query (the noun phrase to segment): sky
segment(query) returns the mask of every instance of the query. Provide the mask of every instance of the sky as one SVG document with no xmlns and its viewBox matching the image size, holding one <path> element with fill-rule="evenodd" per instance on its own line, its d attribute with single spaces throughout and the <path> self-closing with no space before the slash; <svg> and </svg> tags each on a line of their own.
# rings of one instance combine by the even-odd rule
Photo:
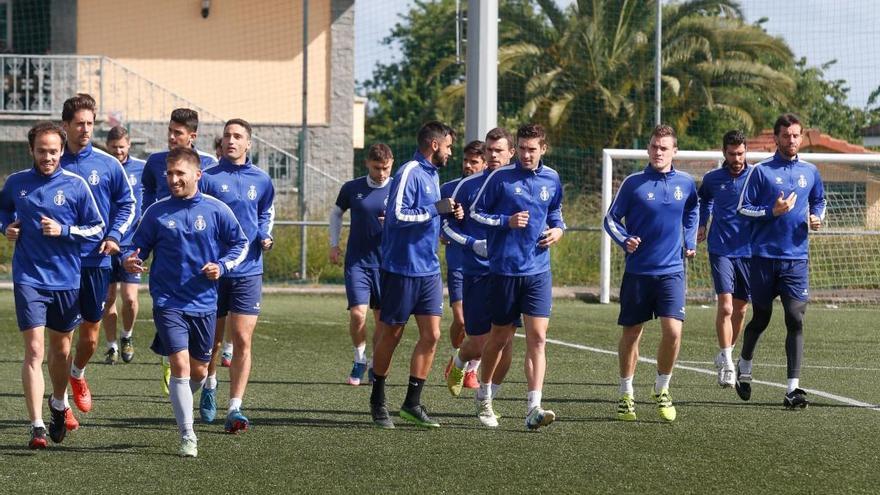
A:
<svg viewBox="0 0 880 495">
<path fill-rule="evenodd" d="M 826 74 L 826 79 L 845 79 L 851 89 L 848 103 L 861 108 L 866 105 L 869 94 L 880 85 L 880 28 L 880 3 L 876 0 L 799 0 L 793 3 L 773 0 L 740 0 L 747 22 L 754 22 L 764 17 L 769 20 L 763 25 L 767 31 L 786 40 L 797 57 L 806 57 L 809 65 L 816 66 L 832 60 L 838 61 Z M 381 41 L 413 2 L 409 0 L 355 0 L 355 74 L 358 81 L 368 80 L 376 63 L 393 60 L 397 55 L 393 48 L 381 45 Z M 573 0 L 556 0 L 562 7 L 571 4 Z M 461 0 L 464 6 L 468 0 Z"/>
</svg>

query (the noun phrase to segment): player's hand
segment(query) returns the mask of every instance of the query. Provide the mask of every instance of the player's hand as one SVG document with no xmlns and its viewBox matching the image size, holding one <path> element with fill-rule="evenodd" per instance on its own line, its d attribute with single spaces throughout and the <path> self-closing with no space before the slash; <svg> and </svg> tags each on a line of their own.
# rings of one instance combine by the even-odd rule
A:
<svg viewBox="0 0 880 495">
<path fill-rule="evenodd" d="M 483 240 L 476 240 L 472 247 L 474 253 L 483 258 L 488 258 L 487 242 L 484 238 Z"/>
<path fill-rule="evenodd" d="M 60 236 L 62 232 L 62 228 L 60 224 L 56 221 L 47 217 L 43 216 L 41 218 L 41 225 L 43 236 L 56 237 Z"/>
<path fill-rule="evenodd" d="M 451 198 L 442 198 L 434 204 L 439 214 L 448 214 L 452 213 L 455 208 L 455 201 Z"/>
<path fill-rule="evenodd" d="M 685 252 L 685 255 L 687 259 L 693 259 L 696 255 L 696 250 L 691 249 L 687 249 Z"/>
<path fill-rule="evenodd" d="M 529 211 L 520 211 L 510 217 L 508 223 L 510 228 L 513 229 L 525 228 L 527 226 L 529 218 Z"/>
<path fill-rule="evenodd" d="M 794 206 L 797 199 L 797 194 L 794 192 L 790 193 L 789 196 L 784 198 L 784 192 L 780 191 L 779 195 L 773 207 L 773 215 L 776 217 L 780 216 L 792 210 Z"/>
<path fill-rule="evenodd" d="M 340 250 L 338 246 L 332 246 L 330 249 L 329 255 L 329 259 L 332 264 L 337 264 L 339 263 L 340 255 Z"/>
<path fill-rule="evenodd" d="M 204 265 L 201 269 L 201 272 L 210 280 L 217 280 L 220 278 L 221 272 L 220 266 L 218 264 L 209 262 Z"/>
<path fill-rule="evenodd" d="M 261 241 L 261 247 L 263 251 L 267 251 L 271 250 L 274 245 L 274 241 L 270 238 L 266 238 Z"/>
<path fill-rule="evenodd" d="M 5 233 L 6 238 L 11 242 L 15 242 L 18 238 L 20 233 L 20 224 L 21 224 L 20 220 L 16 220 L 8 225 L 6 228 Z"/>
<path fill-rule="evenodd" d="M 108 238 L 103 240 L 99 248 L 100 253 L 108 256 L 118 254 L 120 250 L 118 243 L 114 239 Z"/>
<path fill-rule="evenodd" d="M 696 239 L 698 243 L 705 241 L 707 237 L 707 230 L 705 226 L 701 226 L 700 228 L 699 226 L 697 233 L 697 237 Z"/>
<path fill-rule="evenodd" d="M 452 212 L 455 219 L 459 221 L 463 220 L 464 216 L 464 210 L 462 204 L 456 202 L 454 208 Z"/>
<path fill-rule="evenodd" d="M 123 266 L 125 270 L 129 273 L 144 273 L 149 270 L 143 266 L 143 260 L 140 259 L 138 255 L 139 255 L 140 249 L 138 248 L 130 255 L 123 261 Z"/>
<path fill-rule="evenodd" d="M 557 243 L 562 237 L 564 232 L 561 228 L 550 228 L 543 231 L 542 236 L 538 242 L 538 246 L 542 248 L 549 248 L 553 244 Z"/>
<path fill-rule="evenodd" d="M 820 229 L 822 225 L 822 221 L 821 218 L 816 215 L 810 213 L 809 218 L 809 223 L 810 229 L 815 231 Z"/>
<path fill-rule="evenodd" d="M 627 253 L 634 253 L 640 245 L 641 238 L 634 236 L 628 238 L 625 242 L 625 248 Z"/>
</svg>

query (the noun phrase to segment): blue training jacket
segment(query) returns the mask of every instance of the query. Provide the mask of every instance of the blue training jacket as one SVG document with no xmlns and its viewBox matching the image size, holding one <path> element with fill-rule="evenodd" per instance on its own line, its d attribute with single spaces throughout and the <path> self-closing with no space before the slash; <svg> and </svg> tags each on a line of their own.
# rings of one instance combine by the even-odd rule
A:
<svg viewBox="0 0 880 495">
<path fill-rule="evenodd" d="M 105 225 L 89 186 L 80 176 L 59 167 L 51 176 L 45 176 L 34 168 L 14 173 L 8 177 L 0 194 L 0 232 L 5 232 L 7 226 L 17 219 L 21 221 L 19 236 L 16 242 L 12 262 L 13 282 L 45 290 L 71 290 L 80 288 L 81 256 L 81 243 L 93 243 L 102 240 Z M 43 236 L 40 218 L 44 216 L 53 219 L 62 225 L 62 234 L 58 237 Z"/>
<path fill-rule="evenodd" d="M 351 180 L 343 184 L 337 197 L 336 205 L 343 212 L 351 210 L 350 228 L 345 253 L 345 267 L 357 266 L 368 268 L 379 268 L 381 264 L 381 254 L 380 250 L 383 230 L 383 224 L 379 221 L 379 217 L 384 216 L 388 202 L 391 178 L 381 186 L 374 182 L 366 175 Z"/>
<path fill-rule="evenodd" d="M 384 223 L 381 246 L 381 268 L 386 271 L 406 276 L 427 276 L 441 273 L 437 249 L 440 221 L 435 203 L 441 199 L 437 168 L 420 153 L 415 152 L 413 159 L 401 166 L 393 176 Z"/>
<path fill-rule="evenodd" d="M 470 217 L 488 228 L 488 246 L 490 273 L 511 276 L 523 276 L 539 274 L 550 270 L 550 249 L 538 247 L 538 243 L 546 228 L 565 228 L 561 210 L 563 190 L 557 171 L 544 165 L 542 161 L 535 170 L 526 169 L 518 162 L 495 169 L 483 184 L 471 206 Z M 510 216 L 521 211 L 529 211 L 529 220 L 527 226 L 521 229 L 511 229 L 508 224 Z"/>
<path fill-rule="evenodd" d="M 201 271 L 203 266 L 210 262 L 220 264 L 222 276 L 233 270 L 244 261 L 248 254 L 248 239 L 230 208 L 216 198 L 197 192 L 193 198 L 185 199 L 168 197 L 155 203 L 147 208 L 135 233 L 132 246 L 126 256 L 136 249 L 140 249 L 139 257 L 144 261 L 153 253 L 153 261 L 150 268 L 149 287 L 155 306 L 164 309 L 175 309 L 193 312 L 206 312 L 217 311 L 217 281 L 211 281 Z"/>
<path fill-rule="evenodd" d="M 135 228 L 137 219 L 136 200 L 125 171 L 120 163 L 115 157 L 88 144 L 75 155 L 66 147 L 60 161 L 60 166 L 66 170 L 80 176 L 88 183 L 106 227 L 105 237 L 114 239 L 121 246 L 126 236 Z M 82 267 L 97 268 L 110 268 L 111 258 L 99 252 L 101 239 L 81 243 Z"/>
<path fill-rule="evenodd" d="M 695 182 L 689 174 L 673 169 L 666 173 L 659 173 L 650 164 L 642 171 L 628 176 L 621 184 L 604 220 L 604 228 L 615 242 L 624 250 L 626 240 L 631 237 L 638 237 L 642 240 L 636 251 L 626 255 L 625 272 L 634 274 L 663 275 L 683 271 L 683 249 L 696 250 L 696 238 L 699 209 Z"/>
<path fill-rule="evenodd" d="M 815 165 L 798 159 L 788 160 L 784 158 L 777 152 L 773 157 L 761 162 L 751 169 L 740 197 L 738 210 L 740 214 L 752 220 L 752 230 L 751 241 L 752 256 L 782 259 L 808 259 L 808 215 L 813 214 L 824 220 L 826 209 L 823 182 Z M 797 193 L 797 199 L 792 210 L 778 217 L 773 216 L 772 208 L 781 192 L 787 198 L 791 192 Z"/>
<path fill-rule="evenodd" d="M 135 222 L 139 221 L 143 211 L 142 205 L 143 197 L 143 188 L 141 182 L 145 161 L 129 156 L 122 165 L 135 198 Z M 121 241 L 121 246 L 127 246 L 131 244 L 131 240 L 135 231 L 135 227 L 131 227 Z"/>
<path fill-rule="evenodd" d="M 458 221 L 451 215 L 445 215 L 442 222 L 443 235 L 459 246 L 462 251 L 462 272 L 467 275 L 481 275 L 489 273 L 489 259 L 480 256 L 472 250 L 474 243 L 478 240 L 488 240 L 488 228 L 470 216 L 471 208 L 481 188 L 491 172 L 487 169 L 464 178 L 458 182 L 450 197 L 463 206 L 465 215 L 464 220 Z"/>
<path fill-rule="evenodd" d="M 244 165 L 237 165 L 223 158 L 218 165 L 205 170 L 199 183 L 201 191 L 220 200 L 231 208 L 249 241 L 248 255 L 237 268 L 226 276 L 230 278 L 239 278 L 263 274 L 263 252 L 261 243 L 265 239 L 272 239 L 275 213 L 274 206 L 274 187 L 270 178 L 266 172 L 253 165 L 249 158 Z"/>
<path fill-rule="evenodd" d="M 709 254 L 735 258 L 751 257 L 751 238 L 752 222 L 738 213 L 739 200 L 747 177 L 753 165 L 747 164 L 738 176 L 731 175 L 729 168 L 726 164 L 720 168 L 706 173 L 698 190 L 700 205 L 699 227 L 705 227 L 711 215 L 711 227 L 708 232 L 707 245 Z"/>
<path fill-rule="evenodd" d="M 449 242 L 445 247 L 445 254 L 447 271 L 461 271 L 463 267 L 463 258 L 464 254 L 461 245 L 455 242 Z M 440 190 L 441 198 L 452 198 L 454 191 L 463 178 L 460 177 L 445 183 L 440 186 Z M 447 235 L 443 236 L 451 241 Z"/>
<path fill-rule="evenodd" d="M 170 190 L 167 183 L 167 163 L 166 161 L 169 150 L 154 153 L 149 156 L 145 165 L 141 181 L 143 188 L 143 202 L 142 211 L 158 200 L 170 196 Z M 218 164 L 216 159 L 213 155 L 192 148 L 198 153 L 203 171 Z"/>
</svg>

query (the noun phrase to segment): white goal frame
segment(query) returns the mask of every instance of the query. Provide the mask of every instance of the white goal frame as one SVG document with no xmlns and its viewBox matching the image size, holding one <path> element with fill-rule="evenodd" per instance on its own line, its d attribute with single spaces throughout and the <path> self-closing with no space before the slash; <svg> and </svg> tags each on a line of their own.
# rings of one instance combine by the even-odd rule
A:
<svg viewBox="0 0 880 495">
<path fill-rule="evenodd" d="M 612 189 L 613 171 L 613 163 L 615 159 L 642 160 L 647 164 L 648 156 L 647 150 L 643 149 L 636 150 L 628 149 L 604 149 L 602 160 L 602 207 L 603 219 L 609 208 L 614 196 Z M 856 164 L 880 164 L 880 154 L 872 154 L 799 153 L 797 158 L 813 163 Z M 611 257 L 612 241 L 603 226 L 600 247 L 600 303 L 605 304 L 610 303 L 611 282 Z M 717 161 L 720 165 L 723 160 L 722 151 L 697 151 L 679 150 L 675 156 L 673 162 L 692 161 Z M 774 152 L 747 152 L 746 158 L 749 163 L 756 163 L 774 155 Z"/>
</svg>

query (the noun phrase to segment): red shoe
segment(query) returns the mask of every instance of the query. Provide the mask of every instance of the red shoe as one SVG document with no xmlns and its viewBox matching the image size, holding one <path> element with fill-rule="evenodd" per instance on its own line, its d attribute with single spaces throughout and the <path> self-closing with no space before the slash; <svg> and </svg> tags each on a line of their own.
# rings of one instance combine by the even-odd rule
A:
<svg viewBox="0 0 880 495">
<path fill-rule="evenodd" d="M 450 357 L 449 361 L 445 369 L 444 374 L 444 380 L 447 379 L 454 362 L 454 357 Z"/>
<path fill-rule="evenodd" d="M 73 431 L 77 430 L 80 426 L 80 424 L 70 408 L 67 408 L 65 412 L 65 426 L 68 431 Z"/>
<path fill-rule="evenodd" d="M 463 387 L 470 389 L 479 389 L 479 381 L 475 371 L 469 371 L 465 373 L 463 383 Z"/>
<path fill-rule="evenodd" d="M 77 408 L 82 412 L 87 413 L 91 410 L 92 404 L 92 399 L 90 390 L 85 378 L 77 379 L 70 375 L 69 380 L 72 390 L 73 400 Z"/>
</svg>

